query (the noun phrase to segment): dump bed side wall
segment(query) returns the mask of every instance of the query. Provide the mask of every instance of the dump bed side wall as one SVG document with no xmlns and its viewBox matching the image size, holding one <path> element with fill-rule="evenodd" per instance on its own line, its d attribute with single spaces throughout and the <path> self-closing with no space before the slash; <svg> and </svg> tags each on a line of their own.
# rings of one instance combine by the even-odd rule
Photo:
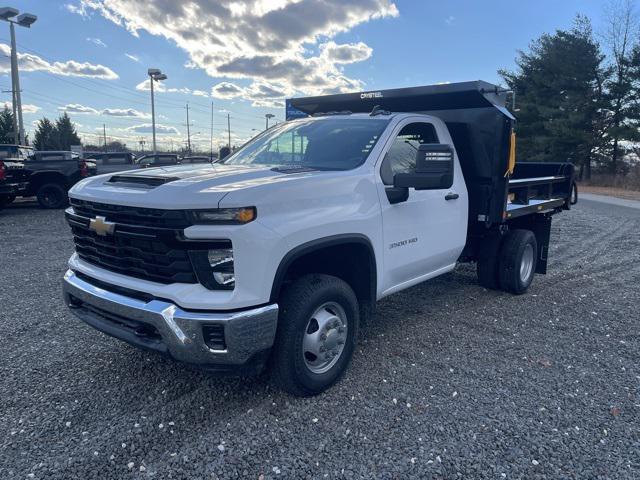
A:
<svg viewBox="0 0 640 480">
<path fill-rule="evenodd" d="M 494 108 L 480 108 L 430 111 L 418 112 L 441 118 L 446 124 L 452 137 L 461 165 L 469 194 L 469 229 L 471 233 L 489 223 L 500 223 L 506 199 L 507 189 L 507 180 L 504 175 L 508 167 L 509 145 L 512 121 Z"/>
</svg>

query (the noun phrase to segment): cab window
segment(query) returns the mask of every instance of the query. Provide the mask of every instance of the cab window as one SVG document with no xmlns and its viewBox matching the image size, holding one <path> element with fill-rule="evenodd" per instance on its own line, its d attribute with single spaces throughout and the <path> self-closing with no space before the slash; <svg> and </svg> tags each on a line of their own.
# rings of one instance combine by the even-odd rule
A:
<svg viewBox="0 0 640 480">
<path fill-rule="evenodd" d="M 422 122 L 418 122 L 409 124 L 402 128 L 387 152 L 381 166 L 381 177 L 385 185 L 392 185 L 394 175 L 398 173 L 410 173 L 415 170 L 416 160 L 416 153 L 420 144 L 434 144 L 438 143 L 438 138 L 433 124 Z"/>
</svg>

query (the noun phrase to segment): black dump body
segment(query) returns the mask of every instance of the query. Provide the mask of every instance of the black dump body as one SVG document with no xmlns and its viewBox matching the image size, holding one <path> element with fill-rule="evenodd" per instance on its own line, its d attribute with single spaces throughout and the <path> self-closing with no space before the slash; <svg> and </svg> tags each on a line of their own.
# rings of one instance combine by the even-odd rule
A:
<svg viewBox="0 0 640 480">
<path fill-rule="evenodd" d="M 574 170 L 573 165 L 566 163 L 517 163 L 512 174 L 508 174 L 511 134 L 516 120 L 505 107 L 506 92 L 495 85 L 481 81 L 468 82 L 367 92 L 291 99 L 287 101 L 287 119 L 308 115 L 345 111 L 356 113 L 369 113 L 377 106 L 390 112 L 406 112 L 428 114 L 442 119 L 449 129 L 459 158 L 469 193 L 469 235 L 474 236 L 487 229 L 523 215 L 558 208 L 569 208 L 569 200 L 573 183 Z"/>
</svg>

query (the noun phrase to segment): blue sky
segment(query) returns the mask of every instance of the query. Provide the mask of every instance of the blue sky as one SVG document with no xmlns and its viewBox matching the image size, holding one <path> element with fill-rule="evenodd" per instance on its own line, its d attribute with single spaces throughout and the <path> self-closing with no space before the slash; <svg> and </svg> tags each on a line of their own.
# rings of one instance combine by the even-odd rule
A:
<svg viewBox="0 0 640 480">
<path fill-rule="evenodd" d="M 157 94 L 156 111 L 162 149 L 182 146 L 186 137 L 186 102 L 190 105 L 193 142 L 208 149 L 212 101 L 214 106 L 214 134 L 216 146 L 226 137 L 226 113 L 230 114 L 234 143 L 239 143 L 264 127 L 264 113 L 275 113 L 277 121 L 284 119 L 282 100 L 285 96 L 388 88 L 480 79 L 498 82 L 497 69 L 513 67 L 517 49 L 526 49 L 530 41 L 545 32 L 568 27 L 578 11 L 592 18 L 596 32 L 600 30 L 605 2 L 569 0 L 524 2 L 455 0 L 298 0 L 261 0 L 194 2 L 198 7 L 174 0 L 26 0 L 11 2 L 12 7 L 38 15 L 38 22 L 30 29 L 16 28 L 27 131 L 33 131 L 32 123 L 43 116 L 54 118 L 66 109 L 87 143 L 97 143 L 96 133 L 105 123 L 107 136 L 136 148 L 140 138 L 150 142 L 149 93 L 143 84 L 148 66 L 160 68 L 170 77 Z M 7 23 L 0 32 L 0 48 L 9 41 L 9 29 Z M 1 90 L 10 89 L 10 77 L 6 73 L 0 75 Z M 8 64 L 4 47 L 0 70 L 6 72 Z M 10 94 L 2 93 L 3 102 L 10 102 Z"/>
</svg>

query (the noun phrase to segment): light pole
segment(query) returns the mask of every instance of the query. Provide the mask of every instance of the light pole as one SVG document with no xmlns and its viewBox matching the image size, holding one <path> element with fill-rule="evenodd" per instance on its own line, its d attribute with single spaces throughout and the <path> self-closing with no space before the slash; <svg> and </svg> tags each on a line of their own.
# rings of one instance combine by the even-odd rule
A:
<svg viewBox="0 0 640 480">
<path fill-rule="evenodd" d="M 25 135 L 22 112 L 21 95 L 18 71 L 18 66 L 14 25 L 17 24 L 20 26 L 28 28 L 37 20 L 37 16 L 29 13 L 19 14 L 17 9 L 10 7 L 0 8 L 0 19 L 10 23 L 11 53 L 11 67 L 12 89 L 13 108 L 14 118 L 14 142 L 21 145 L 25 145 Z M 17 19 L 13 20 L 14 16 Z"/>
<path fill-rule="evenodd" d="M 266 129 L 270 128 L 269 127 L 269 121 L 270 119 L 275 117 L 275 115 L 270 113 L 266 113 L 268 114 L 265 114 L 266 124 Z"/>
<path fill-rule="evenodd" d="M 151 101 L 152 117 L 153 151 L 153 155 L 157 155 L 156 142 L 155 112 L 154 101 L 154 81 L 167 80 L 167 75 L 162 73 L 159 69 L 153 68 L 148 68 L 148 74 L 150 78 Z"/>
</svg>

